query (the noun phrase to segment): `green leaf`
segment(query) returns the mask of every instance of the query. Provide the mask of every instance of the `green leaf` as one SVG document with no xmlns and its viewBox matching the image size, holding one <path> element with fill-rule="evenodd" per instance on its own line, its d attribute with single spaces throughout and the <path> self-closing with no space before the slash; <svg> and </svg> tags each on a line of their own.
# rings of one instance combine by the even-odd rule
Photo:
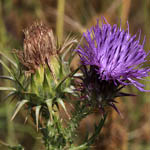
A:
<svg viewBox="0 0 150 150">
<path fill-rule="evenodd" d="M 64 92 L 69 93 L 74 93 L 75 87 L 73 86 L 71 86 L 66 88 L 65 87 Z"/>
<path fill-rule="evenodd" d="M 13 75 L 13 74 L 10 70 L 8 66 L 3 62 L 5 61 L 0 60 L 0 62 L 5 69 L 12 75 Z"/>
<path fill-rule="evenodd" d="M 3 98 L 2 99 L 3 101 L 16 94 L 16 91 L 14 92 L 15 91 L 11 92 L 6 96 Z"/>
<path fill-rule="evenodd" d="M 75 72 L 74 77 L 80 77 L 84 74 L 80 73 L 76 73 Z"/>
<path fill-rule="evenodd" d="M 17 91 L 15 88 L 11 87 L 0 87 L 0 91 Z"/>
<path fill-rule="evenodd" d="M 67 111 L 66 107 L 62 99 L 58 98 L 57 101 L 62 107 L 64 110 L 67 116 L 70 118 L 70 116 Z"/>
<path fill-rule="evenodd" d="M 37 106 L 36 107 L 35 112 L 36 118 L 36 122 L 37 130 L 38 132 L 38 123 L 39 117 L 41 106 L 41 105 Z"/>
<path fill-rule="evenodd" d="M 13 81 L 15 81 L 13 77 L 9 76 L 0 76 L 1 79 L 5 79 Z"/>
<path fill-rule="evenodd" d="M 5 54 L 1 51 L 0 50 L 0 54 L 5 58 L 16 68 L 18 68 L 17 63 L 16 63 Z"/>
<path fill-rule="evenodd" d="M 11 122 L 13 120 L 22 107 L 23 105 L 29 102 L 29 100 L 23 100 L 19 102 L 18 101 L 18 105 L 17 103 L 15 111 L 11 119 Z"/>
</svg>

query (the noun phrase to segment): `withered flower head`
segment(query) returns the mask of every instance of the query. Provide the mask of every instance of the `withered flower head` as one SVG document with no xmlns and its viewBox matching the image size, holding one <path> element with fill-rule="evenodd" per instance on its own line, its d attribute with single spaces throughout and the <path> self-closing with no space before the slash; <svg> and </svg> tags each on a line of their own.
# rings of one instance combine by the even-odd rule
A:
<svg viewBox="0 0 150 150">
<path fill-rule="evenodd" d="M 25 67 L 29 73 L 34 73 L 37 68 L 41 65 L 45 65 L 48 60 L 49 60 L 51 56 L 56 55 L 57 52 L 56 49 L 55 39 L 53 34 L 52 29 L 49 28 L 42 23 L 35 22 L 34 24 L 25 30 L 24 31 L 25 36 L 24 43 L 24 50 L 22 51 L 16 51 L 16 53 L 20 61 Z"/>
</svg>

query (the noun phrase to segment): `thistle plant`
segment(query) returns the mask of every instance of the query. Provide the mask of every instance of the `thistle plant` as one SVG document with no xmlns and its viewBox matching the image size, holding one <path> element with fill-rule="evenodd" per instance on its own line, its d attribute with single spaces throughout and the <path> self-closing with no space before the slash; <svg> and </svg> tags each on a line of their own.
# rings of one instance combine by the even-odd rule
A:
<svg viewBox="0 0 150 150">
<path fill-rule="evenodd" d="M 23 106 L 26 109 L 29 117 L 31 116 L 38 132 L 40 132 L 43 140 L 45 150 L 84 150 L 89 149 L 99 134 L 105 122 L 107 115 L 106 107 L 111 105 L 120 115 L 120 113 L 115 104 L 117 102 L 114 98 L 125 96 L 133 96 L 133 94 L 124 93 L 120 90 L 128 85 L 133 85 L 143 92 L 147 91 L 143 89 L 144 86 L 136 80 L 149 76 L 150 68 L 142 68 L 143 63 L 146 62 L 146 58 L 148 54 L 144 51 L 144 42 L 140 45 L 140 34 L 138 39 L 136 39 L 136 35 L 132 36 L 129 33 L 129 26 L 126 32 L 115 25 L 111 26 L 103 17 L 102 22 L 102 27 L 100 27 L 98 20 L 96 25 L 83 34 L 84 44 L 79 45 L 75 48 L 77 41 L 75 38 L 67 38 L 61 46 L 58 45 L 53 34 L 52 30 L 42 23 L 35 23 L 24 31 L 25 36 L 23 50 L 13 50 L 13 53 L 17 58 L 19 62 L 15 62 L 7 57 L 5 57 L 11 64 L 11 69 L 6 65 L 4 61 L 0 61 L 3 66 L 8 72 L 10 76 L 0 76 L 0 78 L 11 80 L 13 87 L 0 87 L 0 90 L 7 90 L 11 92 L 6 96 L 17 100 L 17 103 L 15 111 L 12 117 L 12 121 Z M 88 116 L 89 114 L 94 113 L 95 109 L 101 112 L 99 124 L 95 124 L 95 129 L 91 136 L 87 136 L 84 142 L 77 145 L 76 140 L 78 135 L 77 130 L 80 124 L 81 120 Z M 70 66 L 75 52 L 79 54 L 81 61 L 81 66 L 72 72 Z M 65 104 L 70 104 L 74 108 L 70 114 Z M 66 114 L 68 118 L 64 118 L 60 115 L 62 112 Z M 23 149 L 20 145 L 15 149 Z M 68 61 L 66 56 L 70 56 Z M 59 109 L 63 107 L 63 111 Z M 15 148 L 9 146 L 9 148 Z"/>
</svg>

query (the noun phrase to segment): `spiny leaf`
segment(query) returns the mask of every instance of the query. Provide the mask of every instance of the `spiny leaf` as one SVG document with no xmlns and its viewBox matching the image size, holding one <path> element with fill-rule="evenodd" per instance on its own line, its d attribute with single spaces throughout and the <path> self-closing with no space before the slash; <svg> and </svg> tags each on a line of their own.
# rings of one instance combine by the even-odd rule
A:
<svg viewBox="0 0 150 150">
<path fill-rule="evenodd" d="M 115 95 L 115 97 L 119 97 L 130 96 L 135 96 L 137 95 L 128 93 L 120 92 L 119 92 L 119 93 Z"/>
<path fill-rule="evenodd" d="M 69 93 L 74 93 L 75 87 L 73 86 L 71 86 L 66 88 L 65 87 L 64 92 Z"/>
<path fill-rule="evenodd" d="M 76 73 L 75 72 L 74 77 L 80 77 L 84 74 L 80 73 Z"/>
<path fill-rule="evenodd" d="M 1 51 L 0 50 L 0 54 L 5 58 L 13 65 L 16 67 L 14 68 L 18 68 L 17 64 L 5 54 Z"/>
<path fill-rule="evenodd" d="M 11 92 L 6 96 L 3 98 L 2 99 L 3 101 L 16 94 L 16 91 L 14 92 L 15 91 Z"/>
<path fill-rule="evenodd" d="M 17 82 L 19 86 L 23 89 L 24 89 L 22 85 L 19 81 L 10 70 L 6 64 L 1 60 L 0 61 L 0 62 L 4 67 L 12 76 L 13 77 L 9 76 L 0 76 L 0 78 L 7 79 L 14 81 L 16 81 L 16 84 Z"/>
<path fill-rule="evenodd" d="M 70 116 L 67 111 L 66 107 L 62 99 L 58 98 L 57 101 L 63 108 L 67 116 L 70 118 Z"/>
<path fill-rule="evenodd" d="M 10 71 L 10 70 L 8 66 L 3 62 L 5 61 L 0 60 L 0 62 L 7 71 L 12 75 L 14 74 Z"/>
<path fill-rule="evenodd" d="M 41 106 L 41 105 L 37 106 L 36 107 L 35 112 L 36 118 L 36 122 L 37 130 L 38 132 L 38 123 L 39 117 Z"/>
<path fill-rule="evenodd" d="M 0 91 L 17 91 L 15 88 L 11 87 L 0 87 Z"/>
<path fill-rule="evenodd" d="M 7 80 L 15 81 L 13 77 L 9 76 L 0 76 L 1 79 L 9 79 Z"/>
<path fill-rule="evenodd" d="M 11 119 L 11 122 L 13 120 L 22 107 L 23 105 L 29 102 L 29 100 L 23 100 L 21 101 L 17 104 L 17 105 L 14 113 Z"/>
<path fill-rule="evenodd" d="M 69 60 L 68 61 L 70 65 L 75 56 L 77 54 L 75 50 L 73 50 L 71 54 L 70 52 Z M 81 43 L 84 38 L 82 37 L 80 41 L 79 43 L 78 41 L 78 44 L 75 49 L 77 49 Z"/>
<path fill-rule="evenodd" d="M 124 118 L 122 114 L 113 102 L 109 102 L 108 105 L 109 105 L 119 114 L 121 118 Z"/>
</svg>

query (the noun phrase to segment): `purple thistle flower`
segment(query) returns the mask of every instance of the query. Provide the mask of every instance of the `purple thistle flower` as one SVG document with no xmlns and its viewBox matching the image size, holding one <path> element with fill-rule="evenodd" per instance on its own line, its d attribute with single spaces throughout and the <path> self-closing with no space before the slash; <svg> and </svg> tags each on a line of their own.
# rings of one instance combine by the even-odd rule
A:
<svg viewBox="0 0 150 150">
<path fill-rule="evenodd" d="M 85 33 L 83 35 L 85 42 L 83 46 L 79 46 L 76 50 L 80 57 L 83 66 L 82 70 L 83 74 L 83 78 L 80 78 L 83 80 L 83 84 L 81 92 L 81 97 L 85 96 L 88 101 L 92 105 L 97 106 L 104 111 L 104 106 L 108 105 L 112 107 L 119 113 L 119 111 L 115 105 L 116 101 L 115 102 L 114 98 L 124 96 L 135 96 L 132 94 L 124 93 L 119 91 L 125 86 L 132 84 L 141 91 L 149 91 L 143 89 L 144 85 L 138 82 L 137 79 L 142 79 L 143 77 L 147 77 L 149 72 L 150 72 L 150 68 L 142 68 L 143 63 L 146 62 L 147 55 L 144 49 L 145 37 L 142 44 L 140 44 L 140 33 L 138 39 L 136 39 L 136 35 L 132 36 L 129 33 L 129 25 L 127 31 L 125 31 L 120 28 L 118 28 L 116 24 L 112 26 L 102 17 L 102 26 L 101 28 L 98 20 L 96 25 L 92 27 Z"/>
<path fill-rule="evenodd" d="M 84 65 L 88 65 L 96 67 L 95 68 L 95 70 L 99 77 L 99 80 L 112 81 L 113 81 L 116 86 L 119 82 L 119 84 L 126 85 L 132 84 L 141 91 L 147 91 L 143 89 L 144 85 L 138 82 L 136 79 L 141 79 L 148 76 L 148 72 L 150 72 L 150 68 L 141 68 L 143 63 L 147 61 L 146 60 L 147 55 L 144 49 L 145 37 L 143 43 L 144 44 L 140 44 L 140 34 L 137 40 L 136 39 L 136 35 L 132 36 L 129 33 L 129 26 L 127 30 L 128 31 L 121 30 L 121 28 L 118 28 L 116 24 L 112 26 L 103 18 L 102 21 L 102 27 L 99 26 L 99 19 L 97 22 L 96 26 L 94 26 L 85 33 L 84 32 L 83 36 L 86 41 L 86 42 L 83 47 L 79 46 L 77 50 L 80 56 L 81 60 Z M 105 25 L 103 22 L 104 20 L 106 23 Z"/>
</svg>

